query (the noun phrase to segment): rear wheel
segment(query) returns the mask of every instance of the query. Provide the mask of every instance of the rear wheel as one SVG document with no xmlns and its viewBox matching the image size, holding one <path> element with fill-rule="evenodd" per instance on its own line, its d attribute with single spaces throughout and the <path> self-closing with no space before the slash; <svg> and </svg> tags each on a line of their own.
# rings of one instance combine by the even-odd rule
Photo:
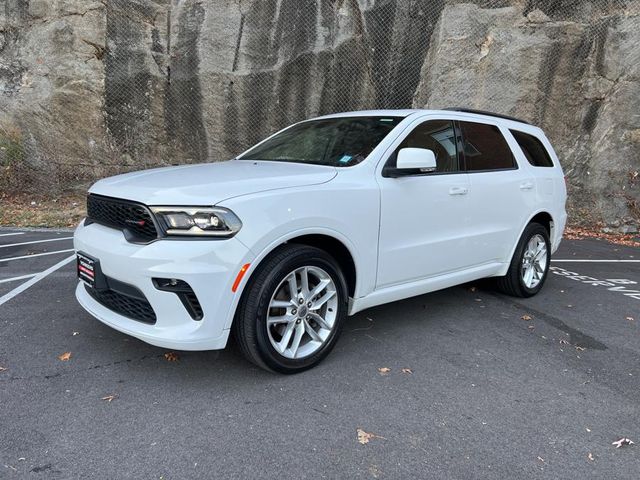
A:
<svg viewBox="0 0 640 480">
<path fill-rule="evenodd" d="M 248 360 L 263 368 L 283 373 L 296 373 L 315 366 L 330 352 L 337 340 L 347 312 L 347 289 L 345 280 L 340 268 L 333 258 L 321 249 L 302 245 L 289 244 L 282 247 L 263 262 L 254 274 L 246 288 L 236 314 L 233 330 L 237 341 Z"/>
<path fill-rule="evenodd" d="M 531 223 L 525 229 L 517 246 L 508 271 L 506 275 L 497 279 L 497 286 L 503 292 L 516 297 L 531 297 L 539 292 L 547 278 L 550 262 L 551 251 L 548 231 L 545 227 L 537 223 Z"/>
</svg>

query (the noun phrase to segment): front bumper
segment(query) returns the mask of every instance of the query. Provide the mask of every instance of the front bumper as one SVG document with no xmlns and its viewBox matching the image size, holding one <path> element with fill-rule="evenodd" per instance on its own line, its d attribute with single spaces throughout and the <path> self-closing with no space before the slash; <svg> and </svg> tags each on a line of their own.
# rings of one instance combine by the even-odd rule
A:
<svg viewBox="0 0 640 480">
<path fill-rule="evenodd" d="M 125 317 L 107 308 L 90 296 L 81 281 L 76 288 L 76 297 L 83 308 L 100 321 L 117 330 L 156 346 L 182 350 L 211 350 L 224 348 L 228 338 L 235 297 L 231 289 L 236 276 L 242 265 L 252 262 L 252 253 L 236 238 L 221 240 L 161 240 L 145 245 L 134 244 L 127 242 L 122 232 L 97 224 L 86 225 L 80 224 L 74 235 L 75 250 L 83 252 L 99 260 L 102 271 L 106 276 L 134 286 L 142 292 L 152 306 L 157 318 L 155 324 L 151 325 Z M 193 320 L 175 293 L 158 290 L 152 282 L 152 278 L 176 278 L 188 283 L 198 298 L 203 310 L 202 320 Z"/>
</svg>

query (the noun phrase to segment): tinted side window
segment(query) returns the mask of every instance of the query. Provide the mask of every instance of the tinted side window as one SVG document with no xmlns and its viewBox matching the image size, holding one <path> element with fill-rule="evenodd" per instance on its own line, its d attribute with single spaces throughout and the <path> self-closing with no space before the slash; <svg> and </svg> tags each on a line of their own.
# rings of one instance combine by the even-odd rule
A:
<svg viewBox="0 0 640 480">
<path fill-rule="evenodd" d="M 417 126 L 403 141 L 396 151 L 395 155 L 390 160 L 388 166 L 395 167 L 397 151 L 406 147 L 430 149 L 434 152 L 436 159 L 436 172 L 454 172 L 459 170 L 458 165 L 454 126 L 452 121 L 444 120 L 435 120 L 433 121 L 427 121 Z"/>
<path fill-rule="evenodd" d="M 552 160 L 548 152 L 540 140 L 533 136 L 520 131 L 510 130 L 530 164 L 537 167 L 553 167 L 554 165 Z"/>
<path fill-rule="evenodd" d="M 467 122 L 460 122 L 463 139 L 463 148 L 467 171 L 478 171 L 516 168 L 514 158 L 510 149 L 500 130 L 496 126 L 479 123 Z"/>
</svg>

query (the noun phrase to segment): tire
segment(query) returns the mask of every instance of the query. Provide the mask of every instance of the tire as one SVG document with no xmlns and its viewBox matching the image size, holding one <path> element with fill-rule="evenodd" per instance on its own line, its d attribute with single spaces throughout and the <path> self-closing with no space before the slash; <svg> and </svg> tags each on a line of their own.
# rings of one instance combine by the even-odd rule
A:
<svg viewBox="0 0 640 480">
<path fill-rule="evenodd" d="M 243 354 L 249 361 L 262 368 L 280 373 L 289 374 L 301 372 L 315 366 L 327 356 L 336 344 L 347 314 L 348 302 L 348 292 L 344 276 L 337 262 L 323 250 L 305 245 L 285 244 L 264 259 L 250 279 L 244 291 L 234 319 L 233 334 Z M 303 280 L 302 274 L 306 275 L 307 283 Z M 295 294 L 291 293 L 294 288 L 298 290 Z M 319 292 L 313 297 L 314 290 Z"/>
<path fill-rule="evenodd" d="M 551 252 L 549 234 L 546 228 L 540 224 L 536 223 L 530 223 L 525 229 L 516 248 L 507 273 L 504 277 L 500 277 L 496 279 L 497 286 L 499 290 L 507 294 L 515 297 L 528 298 L 538 293 L 545 283 L 548 273 L 551 256 Z M 544 243 L 544 266 L 531 261 L 529 246 L 534 241 L 540 244 Z M 532 267 L 534 272 L 530 277 L 525 276 L 527 272 L 531 271 Z M 540 253 L 537 258 L 542 259 L 543 253 Z M 534 280 L 528 283 L 528 279 Z"/>
</svg>

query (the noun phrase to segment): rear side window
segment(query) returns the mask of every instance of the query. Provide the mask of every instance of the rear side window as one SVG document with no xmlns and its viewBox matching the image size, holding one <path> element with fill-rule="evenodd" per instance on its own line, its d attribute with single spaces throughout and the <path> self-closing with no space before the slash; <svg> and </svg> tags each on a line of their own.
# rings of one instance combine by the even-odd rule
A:
<svg viewBox="0 0 640 480">
<path fill-rule="evenodd" d="M 479 123 L 469 122 L 460 122 L 460 126 L 463 139 L 463 149 L 466 166 L 466 171 L 481 171 L 511 169 L 516 168 L 515 161 L 511 151 L 501 132 L 496 126 Z"/>
<path fill-rule="evenodd" d="M 540 140 L 534 136 L 515 130 L 510 130 L 530 164 L 537 167 L 553 167 L 554 165 L 552 160 L 548 152 Z"/>
</svg>

